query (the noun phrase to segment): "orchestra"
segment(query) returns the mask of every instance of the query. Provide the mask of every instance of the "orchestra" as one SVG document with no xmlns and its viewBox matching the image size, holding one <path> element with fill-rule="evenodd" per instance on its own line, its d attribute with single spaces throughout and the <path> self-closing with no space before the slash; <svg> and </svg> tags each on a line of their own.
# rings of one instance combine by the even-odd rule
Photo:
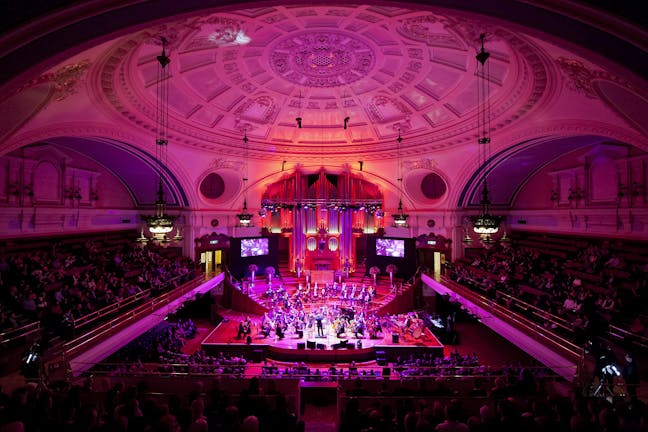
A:
<svg viewBox="0 0 648 432">
<path fill-rule="evenodd" d="M 269 284 L 262 296 L 268 310 L 262 317 L 258 326 L 257 337 L 266 339 L 274 335 L 276 341 L 287 338 L 325 338 L 332 337 L 343 338 L 354 337 L 359 340 L 366 338 L 377 339 L 384 337 L 386 331 L 417 339 L 423 335 L 425 325 L 414 312 L 399 315 L 379 317 L 375 308 L 376 288 L 372 285 L 342 282 L 312 282 L 308 277 L 305 283 L 299 283 L 294 292 L 290 293 L 280 284 L 275 285 Z M 251 334 L 251 320 L 247 317 L 239 325 L 238 339 Z"/>
</svg>

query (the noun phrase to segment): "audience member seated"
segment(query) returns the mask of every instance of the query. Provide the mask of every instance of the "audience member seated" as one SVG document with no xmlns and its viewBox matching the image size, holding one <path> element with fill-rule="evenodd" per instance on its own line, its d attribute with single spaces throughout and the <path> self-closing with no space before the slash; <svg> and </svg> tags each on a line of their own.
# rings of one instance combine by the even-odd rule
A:
<svg viewBox="0 0 648 432">
<path fill-rule="evenodd" d="M 0 312 L 4 312 L 2 324 L 4 328 L 14 327 L 38 320 L 46 327 L 66 336 L 71 336 L 70 327 L 74 325 L 74 321 L 92 312 L 127 298 L 150 288 L 153 296 L 184 283 L 192 277 L 192 262 L 184 258 L 169 259 L 154 250 L 124 243 L 117 248 L 101 249 L 94 241 L 87 241 L 78 248 L 63 249 L 55 244 L 50 251 L 41 250 L 2 257 L 0 264 L 0 298 L 4 307 Z"/>
<path fill-rule="evenodd" d="M 636 290 L 637 281 L 644 280 L 648 274 L 642 272 L 637 265 L 633 266 L 633 272 L 624 272 L 625 264 L 620 257 L 611 252 L 607 242 L 597 244 L 591 243 L 577 253 L 573 261 L 564 262 L 548 255 L 544 255 L 537 249 L 526 247 L 500 247 L 487 250 L 472 259 L 471 266 L 459 262 L 451 268 L 450 277 L 461 284 L 480 291 L 490 298 L 544 325 L 553 322 L 550 327 L 566 336 L 583 340 L 583 333 L 601 328 L 601 321 L 628 328 L 635 317 L 648 310 L 648 294 Z M 521 305 L 517 309 L 513 299 L 518 299 L 550 314 L 547 318 L 542 314 Z M 555 323 L 565 319 L 568 326 L 560 326 Z M 620 279 L 623 274 L 626 280 Z"/>
</svg>

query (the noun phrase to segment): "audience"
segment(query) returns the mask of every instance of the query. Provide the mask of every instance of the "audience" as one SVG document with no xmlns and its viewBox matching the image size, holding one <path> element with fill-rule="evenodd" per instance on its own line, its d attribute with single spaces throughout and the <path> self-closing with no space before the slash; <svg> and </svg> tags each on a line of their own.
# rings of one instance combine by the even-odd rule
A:
<svg viewBox="0 0 648 432">
<path fill-rule="evenodd" d="M 527 308 L 518 308 L 518 312 L 522 313 L 565 335 L 565 328 L 558 328 L 556 322 L 565 319 L 571 328 L 567 335 L 573 336 L 577 343 L 582 343 L 591 335 L 601 330 L 601 326 L 610 323 L 630 329 L 645 329 L 637 323 L 631 327 L 631 322 L 648 309 L 648 295 L 645 290 L 636 291 L 636 281 L 647 279 L 648 274 L 636 270 L 632 279 L 619 280 L 619 276 L 626 267 L 620 257 L 612 254 L 604 241 L 599 247 L 592 244 L 578 251 L 573 260 L 563 260 L 541 253 L 539 249 L 526 247 L 498 247 L 487 250 L 471 259 L 470 264 L 458 262 L 451 268 L 450 277 L 459 283 L 483 292 L 490 298 L 510 308 L 517 307 L 511 301 L 511 297 L 532 305 L 551 315 L 545 316 Z M 561 319 L 547 319 L 552 315 Z M 598 284 L 594 284 L 593 280 L 599 280 Z"/>
<path fill-rule="evenodd" d="M 0 330 L 6 330 L 19 327 L 34 321 L 39 321 L 47 328 L 71 338 L 75 321 L 92 312 L 130 297 L 150 288 L 150 296 L 156 296 L 189 280 L 193 276 L 191 260 L 182 257 L 167 258 L 151 248 L 141 248 L 128 243 L 123 243 L 102 249 L 96 241 L 87 241 L 83 244 L 69 245 L 65 248 L 55 244 L 51 249 L 5 256 L 0 259 Z"/>
</svg>

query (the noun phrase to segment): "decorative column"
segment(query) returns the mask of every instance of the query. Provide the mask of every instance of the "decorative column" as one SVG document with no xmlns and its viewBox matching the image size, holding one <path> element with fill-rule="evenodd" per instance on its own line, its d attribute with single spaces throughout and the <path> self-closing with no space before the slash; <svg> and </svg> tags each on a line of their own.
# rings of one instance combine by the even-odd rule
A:
<svg viewBox="0 0 648 432">
<path fill-rule="evenodd" d="M 348 260 L 355 268 L 354 258 L 352 254 L 353 232 L 352 233 L 353 225 L 353 210 L 348 209 L 341 213 L 340 222 L 340 250 L 341 252 L 340 257 L 341 259 L 340 268 L 344 269 L 345 260 Z"/>
<path fill-rule="evenodd" d="M 292 248 L 293 254 L 291 258 L 291 266 L 295 272 L 297 270 L 295 266 L 298 259 L 302 267 L 302 271 L 304 270 L 305 248 L 305 223 L 304 219 L 305 217 L 303 209 L 295 207 L 292 212 L 293 216 Z"/>
</svg>

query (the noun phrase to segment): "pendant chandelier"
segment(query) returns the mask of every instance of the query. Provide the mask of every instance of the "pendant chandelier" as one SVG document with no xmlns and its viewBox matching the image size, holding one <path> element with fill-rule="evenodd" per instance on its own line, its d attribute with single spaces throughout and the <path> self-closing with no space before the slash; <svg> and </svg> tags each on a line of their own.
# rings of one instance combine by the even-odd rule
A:
<svg viewBox="0 0 648 432">
<path fill-rule="evenodd" d="M 398 130 L 398 136 L 397 140 L 398 144 L 398 169 L 399 175 L 398 179 L 399 187 L 399 198 L 398 213 L 392 215 L 394 222 L 394 227 L 408 227 L 407 222 L 409 215 L 404 213 L 403 208 L 402 202 L 403 190 L 402 183 L 403 181 L 402 164 L 400 152 L 400 148 L 403 138 L 401 137 L 400 128 Z"/>
<path fill-rule="evenodd" d="M 248 170 L 248 144 L 249 140 L 247 136 L 246 130 L 245 129 L 243 141 L 245 146 L 245 175 L 243 179 L 244 200 L 243 207 L 241 213 L 236 215 L 238 219 L 240 227 L 250 227 L 253 215 L 248 212 L 247 203 L 247 192 Z"/>
<path fill-rule="evenodd" d="M 160 55 L 156 57 L 158 64 L 156 87 L 157 100 L 156 105 L 156 159 L 160 166 L 158 173 L 155 208 L 155 214 L 141 216 L 151 237 L 145 235 L 144 229 L 141 230 L 140 236 L 137 240 L 142 243 L 152 241 L 164 244 L 182 240 L 181 230 L 175 225 L 177 216 L 166 214 L 166 203 L 164 194 L 162 174 L 166 169 L 168 157 L 168 134 L 169 112 L 168 98 L 169 94 L 169 71 L 167 67 L 171 61 L 166 52 L 166 38 L 161 38 L 162 50 Z M 169 237 L 170 233 L 175 230 L 177 234 L 173 237 Z"/>
<path fill-rule="evenodd" d="M 484 44 L 485 34 L 480 34 L 481 50 L 476 56 L 478 63 L 478 81 L 477 92 L 478 114 L 477 118 L 478 124 L 478 146 L 480 158 L 480 164 L 483 165 L 482 190 L 482 197 L 480 203 L 480 214 L 471 217 L 473 231 L 482 237 L 482 242 L 488 244 L 493 242 L 491 235 L 497 233 L 500 227 L 501 217 L 490 214 L 490 203 L 487 181 L 487 177 L 489 169 L 488 165 L 490 157 L 490 145 L 491 141 L 490 132 L 490 99 L 489 91 L 490 79 L 488 61 L 490 53 L 484 50 Z"/>
</svg>

